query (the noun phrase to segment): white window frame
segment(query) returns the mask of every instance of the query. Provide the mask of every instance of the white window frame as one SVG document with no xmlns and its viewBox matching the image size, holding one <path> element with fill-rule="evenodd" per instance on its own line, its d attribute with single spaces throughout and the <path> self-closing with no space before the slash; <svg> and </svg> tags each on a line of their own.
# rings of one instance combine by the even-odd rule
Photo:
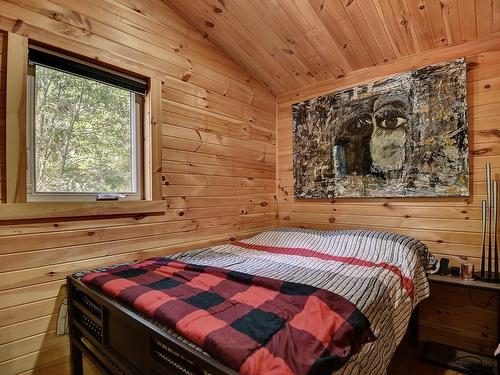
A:
<svg viewBox="0 0 500 375">
<path fill-rule="evenodd" d="M 96 201 L 98 194 L 108 194 L 113 193 L 127 195 L 119 200 L 144 200 L 143 188 L 144 180 L 143 143 L 143 125 L 144 99 L 142 95 L 130 91 L 131 109 L 131 146 L 132 184 L 134 192 L 123 192 L 119 191 L 113 192 L 35 192 L 36 179 L 35 174 L 35 68 L 35 64 L 29 64 L 26 85 L 27 83 L 26 108 L 27 112 L 26 117 L 26 141 L 27 163 L 27 202 L 87 202 Z"/>
</svg>

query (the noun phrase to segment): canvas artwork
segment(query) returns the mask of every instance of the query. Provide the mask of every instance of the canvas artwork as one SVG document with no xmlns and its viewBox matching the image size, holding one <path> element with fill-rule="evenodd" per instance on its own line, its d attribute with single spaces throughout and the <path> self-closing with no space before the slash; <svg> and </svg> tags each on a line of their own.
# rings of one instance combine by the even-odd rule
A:
<svg viewBox="0 0 500 375">
<path fill-rule="evenodd" d="M 422 197 L 469 196 L 467 103 L 466 92 L 466 64 L 464 59 L 456 59 L 404 73 L 371 83 L 303 101 L 292 106 L 293 124 L 293 169 L 295 198 L 374 197 Z"/>
</svg>

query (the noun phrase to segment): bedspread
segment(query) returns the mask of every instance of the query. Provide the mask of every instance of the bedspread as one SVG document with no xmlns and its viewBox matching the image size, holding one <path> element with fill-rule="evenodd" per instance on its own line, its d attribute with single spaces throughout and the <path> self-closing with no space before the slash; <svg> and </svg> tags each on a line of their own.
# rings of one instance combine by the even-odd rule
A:
<svg viewBox="0 0 500 375">
<path fill-rule="evenodd" d="M 325 369 L 339 369 L 365 343 L 374 339 L 367 320 L 354 304 L 334 293 L 312 286 L 273 279 L 214 267 L 190 264 L 166 258 L 154 258 L 135 264 L 86 275 L 82 280 L 108 295 L 150 317 L 155 319 L 172 328 L 222 362 L 242 374 L 251 375 L 307 375 L 323 374 Z"/>
<path fill-rule="evenodd" d="M 294 228 L 277 228 L 237 242 L 174 254 L 172 258 L 189 263 L 217 267 L 263 277 L 308 285 L 327 290 L 344 297 L 355 305 L 371 323 L 371 328 L 377 339 L 363 346 L 360 352 L 352 357 L 347 364 L 334 374 L 360 374 L 379 375 L 384 374 L 397 346 L 405 333 L 413 309 L 420 301 L 428 296 L 430 290 L 424 268 L 437 261 L 422 242 L 410 237 L 392 233 L 364 230 L 322 231 Z M 198 350 L 203 351 L 199 346 L 153 318 L 154 323 Z"/>
</svg>

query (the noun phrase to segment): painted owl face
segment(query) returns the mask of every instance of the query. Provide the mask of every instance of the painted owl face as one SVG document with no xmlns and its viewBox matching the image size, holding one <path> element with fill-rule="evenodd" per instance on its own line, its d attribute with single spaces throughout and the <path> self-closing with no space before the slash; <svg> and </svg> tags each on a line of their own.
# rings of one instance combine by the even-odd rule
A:
<svg viewBox="0 0 500 375">
<path fill-rule="evenodd" d="M 374 100 L 361 101 L 355 105 L 337 121 L 333 145 L 334 170 L 337 175 L 355 174 L 359 175 L 376 174 L 383 177 L 385 174 L 400 170 L 405 162 L 410 106 L 407 93 L 400 93 L 396 92 L 382 95 Z"/>
<path fill-rule="evenodd" d="M 373 113 L 373 121 L 374 129 L 371 136 L 370 143 L 370 151 L 372 158 L 372 171 L 382 173 L 388 173 L 401 170 L 406 158 L 406 148 L 408 129 L 408 122 L 409 104 L 407 99 L 402 95 L 387 95 L 379 98 L 374 102 Z"/>
</svg>

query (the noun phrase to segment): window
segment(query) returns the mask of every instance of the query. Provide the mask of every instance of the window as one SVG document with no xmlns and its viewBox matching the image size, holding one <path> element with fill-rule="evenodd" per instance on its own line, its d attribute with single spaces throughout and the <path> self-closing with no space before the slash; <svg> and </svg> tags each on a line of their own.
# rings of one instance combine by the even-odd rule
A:
<svg viewBox="0 0 500 375">
<path fill-rule="evenodd" d="M 28 201 L 80 201 L 95 200 L 103 194 L 110 194 L 121 199 L 142 199 L 143 170 L 142 165 L 142 128 L 143 96 L 146 91 L 146 82 L 135 78 L 68 57 L 37 48 L 29 48 L 27 102 Z"/>
</svg>

